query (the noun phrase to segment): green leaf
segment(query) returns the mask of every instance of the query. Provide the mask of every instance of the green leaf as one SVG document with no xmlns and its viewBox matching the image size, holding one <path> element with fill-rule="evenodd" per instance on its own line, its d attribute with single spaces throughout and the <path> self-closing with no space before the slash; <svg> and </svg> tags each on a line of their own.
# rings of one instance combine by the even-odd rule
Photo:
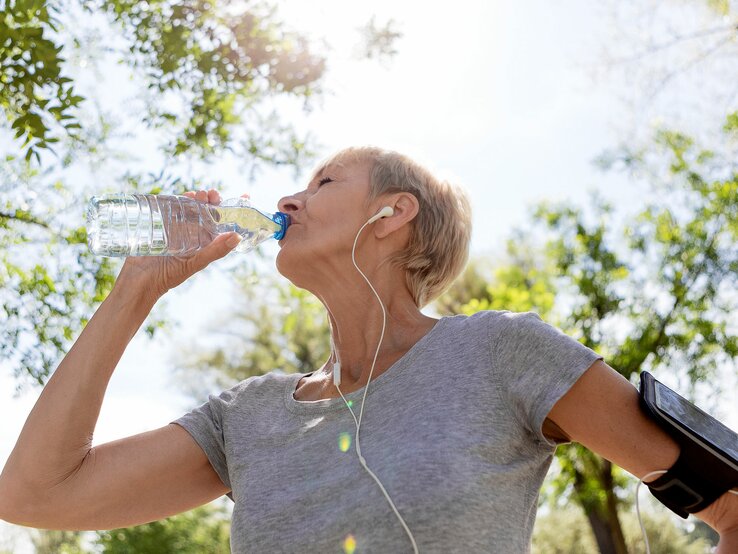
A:
<svg viewBox="0 0 738 554">
<path fill-rule="evenodd" d="M 738 112 L 733 112 L 726 117 L 726 121 L 722 129 L 727 133 L 738 133 Z"/>
</svg>

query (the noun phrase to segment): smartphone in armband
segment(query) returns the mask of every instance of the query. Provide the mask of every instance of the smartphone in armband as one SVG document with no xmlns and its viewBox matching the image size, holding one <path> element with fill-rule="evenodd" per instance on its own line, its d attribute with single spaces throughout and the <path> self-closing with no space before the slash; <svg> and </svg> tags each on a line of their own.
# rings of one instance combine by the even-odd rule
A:
<svg viewBox="0 0 738 554">
<path fill-rule="evenodd" d="M 738 485 L 738 434 L 657 380 L 647 370 L 640 374 L 640 394 L 641 404 L 650 417 L 680 445 L 680 458 L 664 475 L 647 484 L 654 496 L 680 516 L 686 518 L 688 513 L 694 513 L 703 509 L 724 493 Z"/>
</svg>

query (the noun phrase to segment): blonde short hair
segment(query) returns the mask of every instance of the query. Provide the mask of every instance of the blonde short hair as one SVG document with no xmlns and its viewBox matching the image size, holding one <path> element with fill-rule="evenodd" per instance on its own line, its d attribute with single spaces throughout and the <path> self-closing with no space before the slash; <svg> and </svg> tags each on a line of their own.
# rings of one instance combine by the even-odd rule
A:
<svg viewBox="0 0 738 554">
<path fill-rule="evenodd" d="M 337 152 L 326 160 L 315 170 L 316 175 L 330 164 L 365 163 L 370 164 L 370 190 L 368 203 L 385 194 L 407 192 L 416 197 L 419 203 L 419 210 L 411 225 L 410 239 L 406 248 L 394 256 L 391 262 L 404 269 L 406 273 L 406 284 L 417 306 L 421 308 L 438 297 L 447 289 L 463 270 L 468 258 L 471 229 L 471 208 L 467 195 L 459 186 L 437 178 L 428 170 L 408 157 L 399 153 L 375 147 L 352 147 Z"/>
</svg>

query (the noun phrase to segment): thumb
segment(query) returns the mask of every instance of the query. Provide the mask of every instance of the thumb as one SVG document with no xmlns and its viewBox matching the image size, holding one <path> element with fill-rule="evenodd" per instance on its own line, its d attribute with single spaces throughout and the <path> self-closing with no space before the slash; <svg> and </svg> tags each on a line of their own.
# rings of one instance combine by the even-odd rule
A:
<svg viewBox="0 0 738 554">
<path fill-rule="evenodd" d="M 239 244 L 241 239 L 240 235 L 234 231 L 217 236 L 214 240 L 197 253 L 192 260 L 198 271 L 204 268 L 212 262 L 225 256 Z"/>
</svg>

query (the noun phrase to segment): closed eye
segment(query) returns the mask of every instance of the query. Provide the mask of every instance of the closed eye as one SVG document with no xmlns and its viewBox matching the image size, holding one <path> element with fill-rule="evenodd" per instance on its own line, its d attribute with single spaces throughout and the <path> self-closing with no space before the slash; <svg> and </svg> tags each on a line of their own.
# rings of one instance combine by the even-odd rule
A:
<svg viewBox="0 0 738 554">
<path fill-rule="evenodd" d="M 329 177 L 323 177 L 318 183 L 318 187 L 333 181 L 333 179 Z"/>
</svg>

